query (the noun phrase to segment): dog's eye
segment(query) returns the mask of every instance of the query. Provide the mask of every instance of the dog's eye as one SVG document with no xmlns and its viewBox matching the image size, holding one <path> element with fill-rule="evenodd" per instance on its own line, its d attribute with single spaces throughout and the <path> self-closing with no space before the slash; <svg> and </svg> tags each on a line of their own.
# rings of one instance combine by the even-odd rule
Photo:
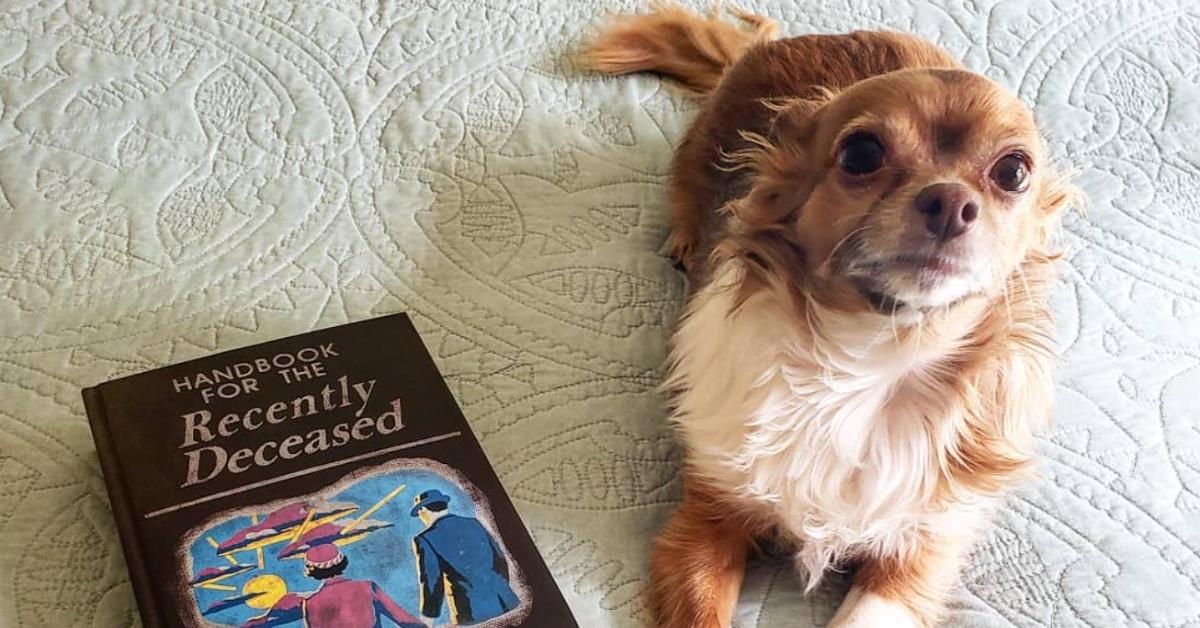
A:
<svg viewBox="0 0 1200 628">
<path fill-rule="evenodd" d="M 845 140 L 838 155 L 837 162 L 838 167 L 844 172 L 851 175 L 862 175 L 869 174 L 878 170 L 882 167 L 885 153 L 884 147 L 875 135 L 868 133 L 855 133 Z"/>
<path fill-rule="evenodd" d="M 1024 155 L 1017 153 L 1012 153 L 1003 157 L 994 164 L 990 173 L 992 180 L 1002 189 L 1009 192 L 1022 192 L 1028 187 L 1028 183 L 1030 171 L 1028 161 Z"/>
</svg>

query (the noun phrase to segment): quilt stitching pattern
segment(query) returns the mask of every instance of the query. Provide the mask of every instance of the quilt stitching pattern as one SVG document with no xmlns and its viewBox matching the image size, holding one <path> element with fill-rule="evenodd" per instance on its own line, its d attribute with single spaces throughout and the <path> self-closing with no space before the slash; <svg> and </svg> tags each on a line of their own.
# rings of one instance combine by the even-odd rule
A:
<svg viewBox="0 0 1200 628">
<path fill-rule="evenodd" d="M 659 383 L 667 336 L 685 293 L 682 279 L 663 256 L 666 163 L 697 106 L 685 93 L 652 77 L 601 78 L 585 74 L 571 61 L 580 41 L 606 12 L 635 8 L 633 0 L 277 0 L 227 1 L 13 0 L 0 4 L 0 626 L 132 626 L 138 621 L 78 390 L 97 381 L 274 337 L 402 310 L 412 314 L 583 626 L 637 626 L 645 622 L 645 559 L 652 536 L 678 499 L 679 448 L 665 426 Z M 761 0 L 745 6 L 778 19 L 788 34 L 884 27 L 918 32 L 960 55 L 969 66 L 1011 87 L 1034 107 L 1055 153 L 1078 170 L 1091 207 L 1067 221 L 1065 273 L 1056 305 L 1063 362 L 1054 430 L 1042 441 L 1041 476 L 1011 498 L 966 570 L 948 624 L 958 626 L 1200 626 L 1200 274 L 1200 8 L 1187 0 Z M 806 599 L 785 556 L 752 564 L 738 609 L 738 627 L 824 625 L 847 585 L 839 575 Z"/>
</svg>

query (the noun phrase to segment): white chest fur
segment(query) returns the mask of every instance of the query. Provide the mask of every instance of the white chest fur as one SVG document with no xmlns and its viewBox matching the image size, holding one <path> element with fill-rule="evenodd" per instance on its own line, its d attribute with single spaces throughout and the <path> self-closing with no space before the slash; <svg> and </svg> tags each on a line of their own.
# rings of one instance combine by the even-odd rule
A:
<svg viewBox="0 0 1200 628">
<path fill-rule="evenodd" d="M 804 321 L 771 294 L 755 295 L 734 312 L 736 268 L 728 268 L 694 299 L 676 335 L 673 368 L 667 386 L 680 392 L 673 418 L 683 434 L 695 471 L 755 509 L 802 542 L 799 558 L 813 587 L 833 560 L 861 550 L 885 554 L 905 551 L 923 526 L 963 525 L 975 519 L 975 507 L 939 511 L 931 506 L 946 448 L 953 448 L 958 421 L 931 373 L 938 361 L 912 337 L 899 342 L 887 317 L 867 313 L 855 318 L 813 310 Z"/>
</svg>

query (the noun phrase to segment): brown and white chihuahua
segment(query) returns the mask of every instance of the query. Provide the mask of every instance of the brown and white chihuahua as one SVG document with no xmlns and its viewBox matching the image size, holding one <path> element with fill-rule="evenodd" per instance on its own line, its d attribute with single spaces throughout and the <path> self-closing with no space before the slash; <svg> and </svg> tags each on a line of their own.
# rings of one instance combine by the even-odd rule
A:
<svg viewBox="0 0 1200 628">
<path fill-rule="evenodd" d="M 590 45 L 584 63 L 607 74 L 649 71 L 672 77 L 705 97 L 704 106 L 675 154 L 669 182 L 672 251 L 690 272 L 690 302 L 674 336 L 667 388 L 673 397 L 672 418 L 686 447 L 683 503 L 656 540 L 651 561 L 651 596 L 659 626 L 729 627 L 749 547 L 767 536 L 791 548 L 811 590 L 832 567 L 857 565 L 852 588 L 830 626 L 898 628 L 935 625 L 972 541 L 999 499 L 1032 463 L 1034 434 L 1049 421 L 1055 358 L 1048 294 L 1055 280 L 1053 242 L 1062 211 L 1077 199 L 1077 189 L 1052 168 L 1030 111 L 1010 93 L 928 42 L 896 32 L 862 32 L 773 40 L 774 23 L 742 12 L 743 27 L 667 5 L 645 15 L 617 17 Z"/>
</svg>

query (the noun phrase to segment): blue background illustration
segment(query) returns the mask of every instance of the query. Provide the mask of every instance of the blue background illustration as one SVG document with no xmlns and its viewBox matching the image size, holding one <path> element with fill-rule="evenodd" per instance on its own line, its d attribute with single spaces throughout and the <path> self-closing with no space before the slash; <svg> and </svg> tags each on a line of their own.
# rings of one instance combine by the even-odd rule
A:
<svg viewBox="0 0 1200 628">
<path fill-rule="evenodd" d="M 350 503 L 357 506 L 357 510 L 341 517 L 338 523 L 347 523 L 357 518 L 401 485 L 406 485 L 404 490 L 367 517 L 370 521 L 391 523 L 391 526 L 367 533 L 361 539 L 339 547 L 350 562 L 343 576 L 351 579 L 372 580 L 407 611 L 419 617 L 419 585 L 412 546 L 413 537 L 425 528 L 420 519 L 409 514 L 415 495 L 436 488 L 450 497 L 449 511 L 457 515 L 477 517 L 476 507 L 467 493 L 454 482 L 436 472 L 420 469 L 402 469 L 369 475 L 334 493 L 323 493 L 316 497 L 303 496 L 274 503 L 278 508 L 300 500 L 318 503 L 322 500 L 336 504 Z M 279 559 L 275 555 L 288 544 L 287 540 L 262 548 L 263 567 L 258 569 L 257 550 L 237 551 L 232 556 L 241 564 L 253 564 L 256 568 L 219 581 L 224 590 L 196 586 L 192 588 L 200 614 L 220 601 L 243 596 L 243 586 L 253 578 L 273 574 L 282 579 L 287 592 L 303 594 L 316 590 L 319 582 L 305 575 L 303 558 Z M 219 555 L 209 539 L 222 542 L 253 523 L 251 516 L 247 513 L 217 523 L 200 532 L 188 550 L 193 563 L 189 579 L 208 567 L 226 568 L 232 566 L 229 560 Z M 267 611 L 235 602 L 230 608 L 205 616 L 205 620 L 218 625 L 236 626 Z M 262 508 L 257 515 L 260 522 L 276 508 Z M 448 622 L 447 608 L 443 607 L 438 623 Z"/>
</svg>

